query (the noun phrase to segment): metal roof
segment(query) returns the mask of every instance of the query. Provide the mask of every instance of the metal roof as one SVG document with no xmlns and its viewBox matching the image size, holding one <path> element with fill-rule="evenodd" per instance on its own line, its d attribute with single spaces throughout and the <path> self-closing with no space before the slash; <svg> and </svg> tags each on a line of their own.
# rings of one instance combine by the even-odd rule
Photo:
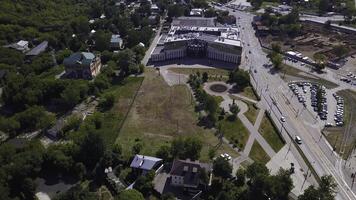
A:
<svg viewBox="0 0 356 200">
<path fill-rule="evenodd" d="M 162 161 L 162 159 L 154 157 L 149 156 L 139 155 L 137 154 L 132 161 L 130 167 L 135 168 L 146 170 L 152 170 L 156 165 Z"/>
</svg>

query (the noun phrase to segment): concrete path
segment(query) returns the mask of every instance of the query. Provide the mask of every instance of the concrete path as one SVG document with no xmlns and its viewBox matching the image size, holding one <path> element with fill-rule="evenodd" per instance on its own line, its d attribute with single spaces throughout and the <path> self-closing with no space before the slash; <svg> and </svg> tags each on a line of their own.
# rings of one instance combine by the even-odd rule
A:
<svg viewBox="0 0 356 200">
<path fill-rule="evenodd" d="M 242 114 L 238 114 L 239 119 L 241 120 L 245 127 L 249 130 L 250 134 L 250 137 L 254 137 L 261 146 L 270 157 L 272 158 L 276 153 L 271 147 L 268 143 L 258 132 L 258 131 L 247 118 L 246 116 Z"/>
<path fill-rule="evenodd" d="M 253 144 L 253 142 L 256 138 L 257 141 L 269 156 L 272 158 L 276 153 L 271 147 L 268 143 L 258 132 L 258 128 L 255 128 L 252 123 L 248 120 L 244 113 L 248 111 L 248 106 L 243 102 L 238 100 L 234 102 L 236 102 L 240 109 L 240 111 L 237 116 L 248 130 L 250 134 L 248 141 L 243 152 L 248 156 L 250 152 Z M 204 85 L 204 89 L 208 94 L 223 97 L 224 100 L 221 105 L 222 105 L 225 110 L 229 110 L 229 102 L 233 103 L 232 102 L 232 100 L 229 95 L 227 91 L 222 93 L 218 93 L 210 90 L 210 85 L 218 83 L 227 85 L 228 89 L 229 88 L 233 87 L 222 82 L 211 82 Z"/>
<path fill-rule="evenodd" d="M 242 99 L 250 102 L 256 104 L 259 102 L 255 100 L 254 100 L 239 94 L 229 94 L 231 95 Z"/>
<path fill-rule="evenodd" d="M 255 122 L 254 127 L 258 130 L 260 126 L 265 113 L 265 109 L 260 109 L 260 110 L 257 117 Z"/>
</svg>

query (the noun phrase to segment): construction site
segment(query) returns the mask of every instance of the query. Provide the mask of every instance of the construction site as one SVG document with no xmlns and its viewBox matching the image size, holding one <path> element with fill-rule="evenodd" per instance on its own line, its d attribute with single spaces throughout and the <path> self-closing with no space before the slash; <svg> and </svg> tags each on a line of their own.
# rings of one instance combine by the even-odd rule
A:
<svg viewBox="0 0 356 200">
<path fill-rule="evenodd" d="M 340 62 L 342 65 L 342 58 L 352 55 L 356 53 L 356 34 L 338 31 L 334 29 L 329 28 L 327 25 L 314 23 L 305 21 L 306 22 L 301 22 L 303 27 L 299 36 L 293 38 L 283 35 L 275 34 L 272 32 L 264 37 L 261 37 L 260 39 L 264 46 L 269 47 L 274 43 L 278 43 L 281 47 L 283 52 L 292 50 L 300 53 L 304 56 L 311 58 L 312 60 L 316 60 Z"/>
</svg>

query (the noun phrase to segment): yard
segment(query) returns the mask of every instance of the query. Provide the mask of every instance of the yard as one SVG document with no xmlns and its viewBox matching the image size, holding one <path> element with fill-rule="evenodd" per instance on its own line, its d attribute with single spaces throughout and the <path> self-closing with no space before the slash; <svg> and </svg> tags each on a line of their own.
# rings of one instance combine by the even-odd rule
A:
<svg viewBox="0 0 356 200">
<path fill-rule="evenodd" d="M 259 162 L 265 164 L 270 160 L 270 158 L 257 141 L 254 141 L 252 148 L 250 152 L 249 157 L 256 162 Z"/>
<path fill-rule="evenodd" d="M 139 88 L 143 80 L 143 78 L 128 77 L 123 83 L 117 85 L 113 85 L 111 88 L 104 92 L 104 96 L 107 93 L 112 93 L 115 97 L 115 101 L 114 105 L 110 110 L 102 112 L 102 119 L 103 117 L 102 123 L 103 123 L 101 127 L 98 131 L 103 138 L 105 144 L 109 146 L 113 145 L 118 135 L 121 126 L 124 121 L 126 115 L 130 108 L 130 104 L 132 103 L 134 96 L 136 92 Z"/>
<path fill-rule="evenodd" d="M 270 145 L 273 149 L 276 153 L 277 152 L 284 146 L 284 142 L 279 134 L 279 132 L 276 127 L 272 124 L 271 120 L 269 119 L 267 115 L 264 115 L 260 126 L 258 131 L 260 132 L 260 133 Z"/>
<path fill-rule="evenodd" d="M 235 121 L 230 121 L 226 119 L 225 119 L 220 122 L 221 128 L 221 130 L 225 137 L 235 146 L 242 150 L 243 150 L 245 146 L 249 136 L 249 132 L 248 131 L 242 123 L 238 117 Z"/>
<path fill-rule="evenodd" d="M 135 101 L 126 121 L 123 126 L 116 141 L 122 146 L 124 156 L 128 157 L 132 155 L 132 148 L 137 142 L 142 144 L 141 154 L 150 155 L 154 155 L 160 146 L 170 143 L 171 140 L 179 136 L 195 136 L 203 141 L 203 147 L 200 160 L 205 161 L 209 160 L 208 153 L 210 149 L 218 147 L 217 153 L 228 153 L 234 157 L 238 154 L 227 145 L 221 143 L 211 130 L 202 128 L 197 125 L 198 116 L 194 111 L 194 104 L 191 93 L 186 85 L 169 86 L 164 82 L 163 78 L 156 73 L 154 69 L 147 69 L 145 73 L 145 78 Z"/>
</svg>

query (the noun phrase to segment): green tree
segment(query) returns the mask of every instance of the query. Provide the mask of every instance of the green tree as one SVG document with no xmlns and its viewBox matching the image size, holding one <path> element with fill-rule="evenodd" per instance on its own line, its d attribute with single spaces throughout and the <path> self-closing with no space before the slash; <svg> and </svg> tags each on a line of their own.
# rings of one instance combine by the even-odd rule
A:
<svg viewBox="0 0 356 200">
<path fill-rule="evenodd" d="M 236 180 L 235 182 L 238 187 L 242 187 L 245 184 L 246 180 L 246 170 L 244 170 L 244 169 L 240 167 L 237 171 L 236 174 Z"/>
<path fill-rule="evenodd" d="M 281 53 L 282 52 L 281 47 L 279 43 L 272 43 L 272 51 L 273 51 L 277 53 Z"/>
<path fill-rule="evenodd" d="M 183 15 L 184 13 L 184 7 L 183 9 L 182 5 L 176 4 L 172 4 L 174 5 L 169 5 L 168 10 L 168 14 L 167 14 L 169 18 L 179 17 Z"/>
<path fill-rule="evenodd" d="M 32 200 L 30 199 L 35 199 L 36 188 L 37 186 L 35 182 L 30 178 L 26 178 L 26 180 L 25 178 L 21 185 L 21 189 L 23 196 L 24 194 L 25 199 Z"/>
<path fill-rule="evenodd" d="M 261 163 L 257 162 L 254 162 L 254 163 L 248 166 L 246 173 L 247 178 L 252 179 L 255 177 L 260 176 L 267 176 L 269 175 L 269 171 L 267 167 Z"/>
<path fill-rule="evenodd" d="M 273 68 L 280 69 L 281 67 L 282 62 L 283 60 L 283 56 L 282 58 L 281 54 L 274 52 L 271 53 L 267 56 L 269 57 L 271 62 L 273 63 L 271 64 L 275 67 Z"/>
<path fill-rule="evenodd" d="M 85 137 L 83 141 L 80 146 L 79 154 L 79 158 L 89 169 L 94 167 L 96 164 L 104 154 L 105 148 L 103 140 L 101 136 L 97 133 L 95 133 L 89 132 Z M 87 153 L 90 152 L 90 154 Z"/>
<path fill-rule="evenodd" d="M 319 185 L 319 188 L 315 188 L 314 186 L 310 186 L 305 190 L 303 194 L 298 197 L 298 200 L 317 200 L 321 199 L 326 200 L 334 200 L 335 198 L 336 190 L 337 186 L 334 180 L 331 175 L 326 175 L 321 177 L 321 181 Z"/>
<path fill-rule="evenodd" d="M 290 176 L 291 174 L 289 170 L 280 169 L 276 175 L 272 176 L 270 176 L 268 180 L 269 184 L 269 188 L 267 193 L 269 194 L 268 196 L 272 199 L 289 199 L 288 195 L 290 193 L 294 186 L 293 187 L 293 182 Z"/>
<path fill-rule="evenodd" d="M 101 100 L 100 99 L 99 105 L 102 109 L 106 110 L 111 109 L 115 102 L 115 95 L 112 93 L 108 93 L 104 95 L 103 96 Z"/>
<path fill-rule="evenodd" d="M 203 83 L 207 82 L 209 77 L 207 72 L 203 72 L 202 77 L 202 79 Z"/>
<path fill-rule="evenodd" d="M 202 143 L 198 138 L 194 137 L 188 137 L 184 139 L 180 137 L 175 139 L 174 139 L 171 144 L 171 155 L 175 158 L 177 157 L 181 159 L 186 159 L 188 158 L 192 160 L 196 160 L 199 159 L 200 155 L 200 152 L 202 148 Z"/>
<path fill-rule="evenodd" d="M 32 131 L 34 130 L 46 128 L 54 124 L 55 119 L 54 115 L 47 112 L 46 112 L 44 108 L 39 106 L 33 106 L 22 112 L 21 113 L 17 113 L 14 117 L 20 124 L 21 129 L 25 131 Z"/>
<path fill-rule="evenodd" d="M 242 90 L 246 87 L 249 86 L 250 82 L 250 77 L 248 72 L 246 71 L 240 70 L 236 70 L 238 71 L 232 72 L 229 76 L 229 82 L 234 83 L 235 83 L 235 87 Z"/>
<path fill-rule="evenodd" d="M 251 4 L 255 10 L 258 10 L 261 6 L 263 2 L 262 0 L 251 0 Z"/>
<path fill-rule="evenodd" d="M 160 146 L 160 147 L 156 153 L 156 155 L 157 157 L 162 159 L 166 162 L 170 160 L 170 147 L 166 145 L 164 145 Z"/>
<path fill-rule="evenodd" d="M 149 196 L 151 193 L 153 189 L 153 184 L 152 182 L 154 178 L 155 174 L 155 172 L 153 171 L 151 171 L 145 175 L 141 176 L 135 181 L 134 188 L 135 189 L 139 191 L 146 196 Z"/>
<path fill-rule="evenodd" d="M 112 36 L 108 33 L 101 30 L 99 30 L 95 33 L 94 37 L 95 41 L 95 49 L 99 51 L 109 50 L 110 41 L 110 37 Z"/>
<path fill-rule="evenodd" d="M 126 190 L 122 191 L 116 199 L 117 200 L 144 200 L 144 198 L 142 194 L 138 191 L 134 189 L 129 189 L 131 190 Z"/>
<path fill-rule="evenodd" d="M 231 177 L 232 170 L 232 166 L 230 164 L 225 158 L 219 157 L 215 159 L 213 165 L 213 172 L 215 176 L 220 177 L 224 179 Z"/>
</svg>

